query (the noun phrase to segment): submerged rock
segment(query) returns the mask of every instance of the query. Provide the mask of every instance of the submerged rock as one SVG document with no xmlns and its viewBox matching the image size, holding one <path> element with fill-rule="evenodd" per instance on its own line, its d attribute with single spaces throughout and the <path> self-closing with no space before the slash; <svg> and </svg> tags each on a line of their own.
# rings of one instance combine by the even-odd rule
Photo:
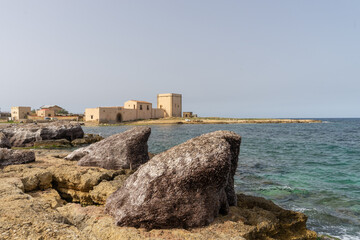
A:
<svg viewBox="0 0 360 240">
<path fill-rule="evenodd" d="M 83 138 L 79 138 L 72 141 L 71 143 L 73 146 L 77 146 L 81 145 L 90 144 L 97 142 L 98 142 L 104 139 L 103 137 L 97 134 L 85 134 Z"/>
<path fill-rule="evenodd" d="M 43 140 L 34 142 L 34 147 L 39 148 L 67 148 L 72 147 L 72 146 L 69 140 L 65 139 L 58 139 L 54 140 Z"/>
<path fill-rule="evenodd" d="M 11 148 L 11 146 L 9 141 L 7 137 L 1 132 L 0 133 L 0 148 Z"/>
<path fill-rule="evenodd" d="M 79 124 L 71 124 L 67 122 L 53 122 L 51 123 L 42 123 L 34 124 L 36 123 L 26 124 L 12 125 L 8 127 L 4 128 L 0 130 L 9 140 L 11 146 L 16 147 L 24 147 L 33 146 L 34 142 L 43 140 L 66 139 L 71 141 L 77 138 L 81 138 L 84 136 L 84 132 Z"/>
<path fill-rule="evenodd" d="M 147 142 L 151 132 L 150 127 L 136 127 L 121 133 L 113 135 L 103 140 L 86 147 L 78 149 L 67 156 L 66 159 L 75 161 L 78 160 L 78 165 L 83 166 L 94 166 L 103 168 L 116 170 L 121 169 L 137 169 L 142 164 L 149 160 Z"/>
<path fill-rule="evenodd" d="M 143 165 L 125 181 L 124 185 L 108 198 L 106 204 L 106 212 L 114 216 L 117 225 L 122 226 L 143 227 L 148 229 L 157 228 L 176 228 L 181 227 L 185 228 L 209 225 L 220 214 L 227 214 L 231 205 L 236 205 L 236 196 L 234 192 L 233 177 L 237 164 L 241 137 L 233 132 L 225 131 L 216 131 L 190 140 L 153 157 L 150 161 Z"/>
<path fill-rule="evenodd" d="M 17 164 L 23 164 L 35 161 L 35 153 L 31 151 L 19 150 L 14 150 L 10 149 L 0 148 L 0 167 L 3 166 L 5 166 Z"/>
</svg>

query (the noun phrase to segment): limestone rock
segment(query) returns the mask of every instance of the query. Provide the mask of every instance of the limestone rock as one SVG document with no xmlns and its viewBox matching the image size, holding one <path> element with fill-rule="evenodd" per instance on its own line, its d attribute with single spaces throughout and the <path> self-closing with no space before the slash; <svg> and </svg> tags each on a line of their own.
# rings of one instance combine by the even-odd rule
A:
<svg viewBox="0 0 360 240">
<path fill-rule="evenodd" d="M 101 239 L 187 239 L 209 240 L 207 239 L 258 240 L 262 239 L 271 240 L 316 240 L 318 235 L 314 232 L 306 229 L 306 217 L 304 214 L 283 209 L 277 206 L 270 201 L 263 198 L 248 196 L 241 194 L 238 197 L 238 207 L 233 206 L 229 208 L 229 214 L 217 217 L 209 226 L 199 228 L 185 229 L 152 229 L 150 232 L 143 228 L 119 227 L 113 224 L 113 219 L 109 216 L 103 214 L 104 210 L 102 206 L 92 206 L 82 207 L 78 204 L 71 203 L 57 209 L 71 224 L 81 230 L 81 232 L 90 238 Z"/>
<path fill-rule="evenodd" d="M 0 133 L 0 148 L 11 148 L 11 146 L 9 141 L 7 137 L 1 132 Z"/>
<path fill-rule="evenodd" d="M 31 169 L 26 169 L 29 171 L 24 171 L 21 177 L 24 187 L 24 191 L 27 192 L 37 190 L 44 190 L 52 187 L 52 174 L 48 171 L 44 169 L 40 169 L 34 168 L 36 169 L 29 168 Z"/>
<path fill-rule="evenodd" d="M 34 142 L 34 147 L 41 148 L 68 148 L 72 146 L 70 141 L 66 139 L 57 139 L 55 140 L 43 140 Z"/>
<path fill-rule="evenodd" d="M 68 220 L 55 210 L 51 208 L 51 204 L 48 202 L 31 196 L 25 193 L 21 189 L 21 182 L 19 178 L 16 182 L 14 179 L 1 178 L 0 181 L 0 239 L 87 239 L 77 228 L 68 224 Z"/>
<path fill-rule="evenodd" d="M 78 149 L 73 152 L 66 157 L 67 160 L 79 160 L 77 165 L 84 166 L 94 166 L 109 169 L 137 169 L 142 164 L 149 160 L 147 142 L 150 135 L 151 129 L 147 127 L 136 127 L 121 133 L 113 135 L 101 141 L 86 147 Z"/>
<path fill-rule="evenodd" d="M 23 191 L 26 192 L 37 190 L 44 190 L 52 187 L 52 173 L 46 169 L 33 167 L 26 164 L 21 165 L 12 165 L 4 167 L 0 175 L 0 178 L 12 178 L 16 177 L 16 178 L 20 179 L 23 185 Z"/>
<path fill-rule="evenodd" d="M 5 128 L 0 129 L 0 130 L 9 140 L 11 146 L 16 147 L 20 147 L 33 146 L 34 142 L 43 140 L 64 139 L 71 141 L 77 138 L 81 138 L 84 136 L 84 132 L 79 124 L 71 124 L 67 122 L 60 122 L 44 123 L 36 123 L 27 124 L 11 125 Z"/>
<path fill-rule="evenodd" d="M 63 164 L 60 168 L 56 166 L 47 168 L 47 170 L 51 172 L 53 176 L 53 187 L 60 193 L 61 197 L 65 199 L 70 202 L 77 202 L 88 205 L 94 203 L 89 193 L 94 187 L 100 183 L 105 180 L 109 181 L 114 179 L 118 175 L 123 174 L 122 170 L 118 171 L 95 168 L 82 168 L 72 164 L 67 165 Z"/>
<path fill-rule="evenodd" d="M 77 146 L 81 145 L 90 144 L 97 142 L 98 142 L 104 139 L 103 137 L 97 134 L 85 134 L 83 138 L 74 139 L 71 143 L 73 146 Z"/>
<path fill-rule="evenodd" d="M 56 190 L 56 184 L 52 185 L 50 181 L 63 181 L 62 186 L 72 187 L 76 185 L 81 185 L 81 189 L 89 189 L 89 193 L 77 191 L 83 195 L 88 194 L 96 202 L 93 198 L 104 200 L 116 185 L 120 186 L 122 182 L 131 172 L 126 170 L 117 171 L 88 167 L 78 167 L 76 163 L 53 157 L 54 154 L 61 155 L 70 151 L 66 149 L 56 150 L 35 150 L 37 161 L 27 164 L 6 166 L 0 169 L 0 239 L 70 239 L 93 240 L 132 239 L 191 239 L 206 240 L 210 239 L 255 240 L 261 239 L 274 240 L 316 240 L 316 233 L 305 228 L 306 218 L 304 214 L 282 209 L 271 202 L 262 198 L 247 196 L 242 194 L 237 196 L 237 207 L 231 206 L 227 215 L 221 215 L 214 219 L 213 223 L 205 227 L 186 229 L 154 229 L 148 232 L 145 228 L 119 227 L 115 225 L 113 217 L 104 213 L 104 207 L 100 205 L 88 206 L 78 203 L 65 203 Z M 50 180 L 46 175 L 62 170 L 55 180 Z M 88 175 L 82 180 L 81 175 Z M 69 172 L 68 177 L 65 172 Z"/>
<path fill-rule="evenodd" d="M 46 204 L 49 204 L 52 209 L 57 209 L 55 208 L 61 207 L 66 204 L 66 201 L 62 199 L 61 198 L 59 194 L 55 189 L 50 188 L 43 191 L 38 191 L 27 193 L 31 196 Z"/>
<path fill-rule="evenodd" d="M 233 132 L 225 131 L 219 131 L 206 134 L 183 143 L 153 157 L 150 161 L 143 165 L 125 181 L 124 185 L 108 198 L 106 204 L 106 211 L 115 217 L 116 225 L 123 226 L 143 227 L 148 229 L 157 228 L 176 228 L 181 227 L 185 228 L 209 225 L 220 214 L 227 214 L 229 210 L 229 205 L 236 205 L 236 197 L 234 193 L 233 178 L 237 163 L 241 137 Z"/>
<path fill-rule="evenodd" d="M 0 148 L 0 167 L 3 166 L 18 164 L 23 164 L 35 161 L 35 153 L 31 151 L 19 150 L 15 150 L 3 148 Z"/>
<path fill-rule="evenodd" d="M 110 181 L 103 181 L 99 184 L 95 186 L 94 186 L 93 190 L 90 190 L 90 196 L 93 202 L 101 205 L 105 204 L 107 199 L 109 196 L 123 185 L 125 181 L 129 176 L 128 174 L 122 174 L 124 175 L 119 175 L 114 178 L 114 180 Z"/>
</svg>

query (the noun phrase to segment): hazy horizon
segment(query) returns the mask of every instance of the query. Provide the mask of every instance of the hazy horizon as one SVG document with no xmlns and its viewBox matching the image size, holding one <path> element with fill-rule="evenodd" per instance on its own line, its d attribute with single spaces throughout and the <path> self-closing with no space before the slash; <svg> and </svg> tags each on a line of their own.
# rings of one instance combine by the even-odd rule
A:
<svg viewBox="0 0 360 240">
<path fill-rule="evenodd" d="M 30 106 L 35 109 L 43 105 L 57 104 L 72 113 L 83 113 L 86 108 L 102 106 L 122 106 L 124 102 L 130 99 L 149 101 L 155 106 L 157 93 L 179 93 L 183 95 L 183 111 L 192 111 L 200 116 L 251 118 L 322 118 L 359 117 L 360 90 L 360 1 L 354 1 L 309 0 L 299 1 L 276 0 L 272 1 L 167 1 L 163 0 L 145 1 L 43 1 L 0 1 L 0 79 L 1 83 L 0 102 L 1 111 L 10 111 L 10 106 Z"/>
</svg>

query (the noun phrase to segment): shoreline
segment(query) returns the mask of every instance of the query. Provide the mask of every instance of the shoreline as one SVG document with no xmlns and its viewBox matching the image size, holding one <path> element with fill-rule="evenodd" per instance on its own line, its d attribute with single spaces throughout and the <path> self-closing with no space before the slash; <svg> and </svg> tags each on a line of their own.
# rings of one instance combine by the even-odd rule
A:
<svg viewBox="0 0 360 240">
<path fill-rule="evenodd" d="M 322 123 L 322 120 L 306 119 L 249 119 L 227 118 L 163 118 L 159 119 L 140 120 L 117 123 L 103 123 L 89 122 L 85 122 L 85 126 L 119 126 L 128 125 L 132 126 L 143 125 L 162 125 L 185 124 L 277 124 L 300 123 Z"/>
<path fill-rule="evenodd" d="M 45 149 L 41 150 L 33 150 L 36 155 L 36 161 L 26 164 L 6 166 L 1 168 L 0 175 L 1 182 L 0 187 L 2 191 L 0 209 L 7 209 L 6 213 L 0 224 L 0 229 L 5 237 L 11 238 L 20 237 L 40 238 L 49 235 L 53 238 L 71 238 L 71 235 L 76 235 L 78 239 L 86 239 L 90 236 L 99 239 L 121 239 L 125 237 L 131 239 L 146 239 L 150 238 L 165 239 L 228 239 L 232 238 L 241 239 L 259 239 L 265 236 L 271 239 L 312 239 L 327 239 L 306 228 L 307 217 L 302 213 L 283 209 L 269 200 L 263 198 L 237 193 L 238 199 L 238 206 L 231 206 L 227 215 L 219 215 L 208 225 L 186 229 L 182 228 L 155 228 L 150 231 L 144 228 L 120 227 L 115 225 L 113 217 L 104 213 L 104 205 L 108 196 L 118 189 L 133 172 L 126 170 L 111 170 L 94 167 L 78 166 L 76 161 L 68 161 L 63 158 L 72 151 L 69 149 Z M 282 223 L 290 220 L 289 226 L 284 231 Z M 57 222 L 56 219 L 66 219 L 66 222 Z M 55 220 L 49 219 L 48 215 L 52 216 Z M 277 238 L 277 231 L 281 237 Z M 253 205 L 258 206 L 254 210 Z"/>
</svg>

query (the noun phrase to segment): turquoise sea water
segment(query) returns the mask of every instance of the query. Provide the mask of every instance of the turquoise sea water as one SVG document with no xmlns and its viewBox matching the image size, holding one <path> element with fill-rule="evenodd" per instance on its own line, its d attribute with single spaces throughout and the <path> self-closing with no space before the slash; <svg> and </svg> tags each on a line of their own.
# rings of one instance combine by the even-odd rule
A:
<svg viewBox="0 0 360 240">
<path fill-rule="evenodd" d="M 235 178 L 236 191 L 248 194 L 264 197 L 287 209 L 304 212 L 308 217 L 308 227 L 320 233 L 332 235 L 344 239 L 360 239 L 360 119 L 322 119 L 324 123 L 300 124 L 227 124 L 205 125 L 163 125 L 151 126 L 152 132 L 149 141 L 149 152 L 159 153 L 196 136 L 216 130 L 231 130 L 242 136 L 242 141 L 238 166 Z M 130 129 L 132 126 L 113 126 L 109 127 L 83 127 L 86 133 L 96 133 L 107 136 Z"/>
</svg>

